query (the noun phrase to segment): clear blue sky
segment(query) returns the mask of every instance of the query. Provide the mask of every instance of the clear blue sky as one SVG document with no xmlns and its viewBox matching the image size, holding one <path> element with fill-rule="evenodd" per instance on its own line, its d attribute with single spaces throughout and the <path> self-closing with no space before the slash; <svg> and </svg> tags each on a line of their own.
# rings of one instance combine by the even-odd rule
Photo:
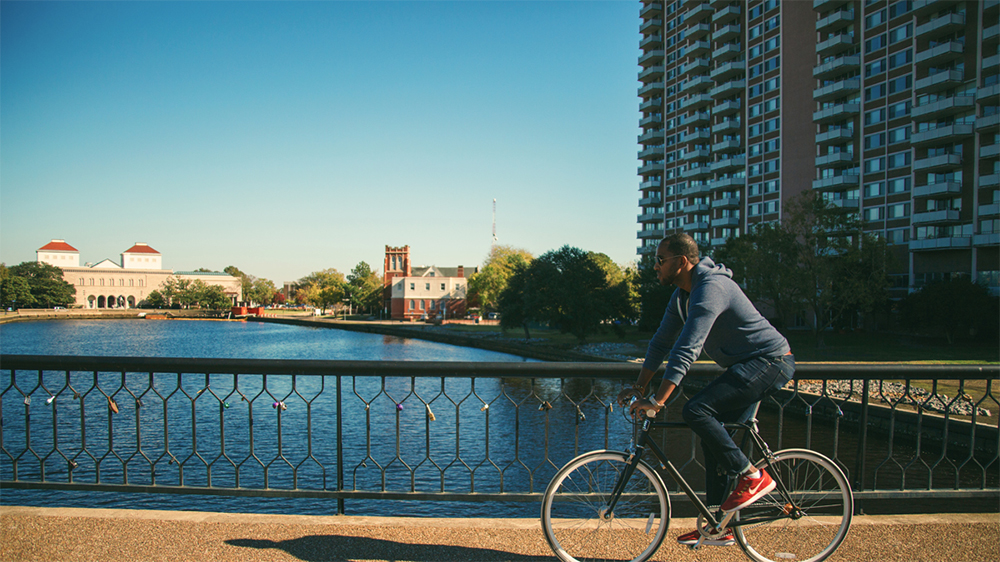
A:
<svg viewBox="0 0 1000 562">
<path fill-rule="evenodd" d="M 605 253 L 621 265 L 636 258 L 639 2 L 1 2 L 0 15 L 0 260 L 10 265 L 35 259 L 35 250 L 57 237 L 80 249 L 82 263 L 113 259 L 136 242 L 145 242 L 162 253 L 166 269 L 221 268 L 231 265 L 279 284 L 331 266 L 346 274 L 361 260 L 381 271 L 385 245 L 410 245 L 414 265 L 480 266 L 490 251 L 493 201 L 496 197 L 498 242 L 539 254 L 567 245 Z"/>
</svg>

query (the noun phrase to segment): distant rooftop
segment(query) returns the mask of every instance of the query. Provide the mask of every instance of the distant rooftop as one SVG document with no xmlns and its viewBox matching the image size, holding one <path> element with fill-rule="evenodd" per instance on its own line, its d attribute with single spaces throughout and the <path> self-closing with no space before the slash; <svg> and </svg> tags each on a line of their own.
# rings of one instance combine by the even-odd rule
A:
<svg viewBox="0 0 1000 562">
<path fill-rule="evenodd" d="M 143 243 L 136 243 L 134 246 L 122 253 L 136 253 L 157 254 L 161 254 L 147 244 Z"/>
<path fill-rule="evenodd" d="M 38 249 L 41 251 L 55 251 L 74 252 L 78 252 L 78 250 L 65 242 L 65 240 L 59 239 L 52 239 L 51 242 Z"/>
</svg>

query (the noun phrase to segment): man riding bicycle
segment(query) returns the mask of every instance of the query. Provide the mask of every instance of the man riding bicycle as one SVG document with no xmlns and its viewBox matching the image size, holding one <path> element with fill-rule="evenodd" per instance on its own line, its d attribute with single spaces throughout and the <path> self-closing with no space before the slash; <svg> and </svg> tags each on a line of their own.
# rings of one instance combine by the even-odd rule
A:
<svg viewBox="0 0 1000 562">
<path fill-rule="evenodd" d="M 702 350 L 726 371 L 690 399 L 683 408 L 683 419 L 701 439 L 706 471 L 706 504 L 720 506 L 725 513 L 736 511 L 753 503 L 772 490 L 776 484 L 766 472 L 755 468 L 721 424 L 746 422 L 759 401 L 783 387 L 794 375 L 794 359 L 787 341 L 756 309 L 733 279 L 730 270 L 706 257 L 700 258 L 697 243 L 688 234 L 674 234 L 662 240 L 657 249 L 654 269 L 661 285 L 676 285 L 659 327 L 649 344 L 637 383 L 619 393 L 618 400 L 622 406 L 632 397 L 639 398 L 631 406 L 631 414 L 662 408 Z M 646 399 L 646 387 L 666 357 L 667 362 L 665 375 L 656 391 Z M 700 544 L 735 545 L 732 533 L 728 532 L 717 539 L 703 540 Z M 678 542 L 687 545 L 696 544 L 701 538 L 699 530 L 679 536 Z M 722 501 L 729 477 L 739 479 L 732 494 Z"/>
</svg>

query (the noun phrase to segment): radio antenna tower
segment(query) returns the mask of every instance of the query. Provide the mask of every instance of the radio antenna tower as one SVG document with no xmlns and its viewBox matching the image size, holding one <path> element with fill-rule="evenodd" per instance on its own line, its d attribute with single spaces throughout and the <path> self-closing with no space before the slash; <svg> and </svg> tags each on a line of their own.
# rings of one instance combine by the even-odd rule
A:
<svg viewBox="0 0 1000 562">
<path fill-rule="evenodd" d="M 496 222 L 496 200 L 494 197 L 493 202 L 493 214 L 492 237 L 492 246 L 495 247 L 497 243 Z"/>
</svg>

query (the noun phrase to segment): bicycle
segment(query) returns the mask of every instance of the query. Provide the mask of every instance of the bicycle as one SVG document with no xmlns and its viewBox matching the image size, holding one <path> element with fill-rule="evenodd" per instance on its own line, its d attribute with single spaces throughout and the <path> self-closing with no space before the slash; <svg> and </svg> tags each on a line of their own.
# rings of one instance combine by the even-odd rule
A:
<svg viewBox="0 0 1000 562">
<path fill-rule="evenodd" d="M 728 513 L 706 506 L 649 435 L 652 428 L 690 428 L 683 422 L 654 421 L 655 411 L 649 410 L 640 422 L 631 421 L 640 427 L 626 452 L 603 450 L 589 452 L 572 459 L 556 473 L 542 497 L 541 521 L 546 538 L 558 558 L 565 562 L 588 560 L 628 560 L 639 562 L 649 559 L 659 548 L 666 535 L 670 517 L 670 500 L 659 472 L 641 458 L 647 447 L 659 463 L 660 470 L 666 472 L 698 510 L 697 527 L 703 536 L 692 548 L 700 548 L 702 540 L 723 536 L 730 528 L 743 552 L 756 562 L 818 562 L 826 559 L 839 547 L 849 531 L 853 512 L 853 494 L 848 480 L 836 464 L 822 454 L 806 449 L 787 449 L 773 452 L 757 431 L 756 408 L 746 423 L 724 425 L 729 430 L 745 430 L 741 447 L 746 451 L 748 440 L 761 455 L 755 466 L 767 470 L 776 483 L 775 489 L 766 496 L 739 511 Z M 733 478 L 724 497 L 729 495 L 736 483 Z"/>
</svg>

